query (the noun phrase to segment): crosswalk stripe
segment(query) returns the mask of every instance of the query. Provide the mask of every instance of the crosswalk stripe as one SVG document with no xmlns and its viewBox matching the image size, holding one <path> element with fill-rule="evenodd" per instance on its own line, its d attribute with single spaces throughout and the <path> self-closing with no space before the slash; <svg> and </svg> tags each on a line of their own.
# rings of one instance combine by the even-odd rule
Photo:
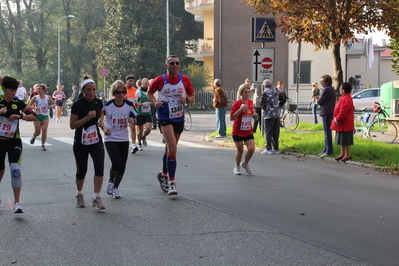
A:
<svg viewBox="0 0 399 266">
<path fill-rule="evenodd" d="M 210 148 L 210 146 L 187 141 L 179 140 L 179 145 L 195 148 Z M 30 145 L 30 139 L 32 138 L 26 137 L 22 137 L 21 139 L 23 143 L 30 146 L 39 147 L 41 146 L 41 142 L 40 138 L 36 139 L 35 143 L 34 145 Z M 75 139 L 71 138 L 49 138 L 48 141 L 54 140 L 71 145 L 73 145 Z M 161 142 L 147 140 L 148 146 L 151 147 L 163 148 L 166 145 Z M 46 147 L 55 146 L 54 141 L 53 144 L 46 142 Z"/>
</svg>

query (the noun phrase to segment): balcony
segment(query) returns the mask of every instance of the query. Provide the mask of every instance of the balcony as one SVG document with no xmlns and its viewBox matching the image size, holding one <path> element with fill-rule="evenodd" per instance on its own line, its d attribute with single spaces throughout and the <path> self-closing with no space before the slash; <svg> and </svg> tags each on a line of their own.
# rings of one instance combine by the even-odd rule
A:
<svg viewBox="0 0 399 266">
<path fill-rule="evenodd" d="M 189 40 L 185 42 L 185 44 L 187 52 L 187 56 L 196 58 L 197 57 L 202 57 L 213 56 L 214 54 L 214 42 L 213 38 L 206 38 L 202 39 L 194 40 Z"/>
<path fill-rule="evenodd" d="M 355 40 L 349 40 L 348 44 L 346 48 L 346 52 L 347 58 L 354 59 L 359 58 L 364 54 L 365 46 L 365 37 L 356 37 Z"/>
<path fill-rule="evenodd" d="M 185 0 L 185 10 L 195 15 L 203 15 L 203 12 L 206 11 L 213 11 L 214 9 L 214 0 Z"/>
</svg>

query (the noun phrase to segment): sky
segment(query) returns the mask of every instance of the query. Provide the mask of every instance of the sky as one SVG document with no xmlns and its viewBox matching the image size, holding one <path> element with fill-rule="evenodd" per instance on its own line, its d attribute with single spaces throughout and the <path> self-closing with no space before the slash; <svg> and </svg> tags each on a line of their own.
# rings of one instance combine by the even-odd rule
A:
<svg viewBox="0 0 399 266">
<path fill-rule="evenodd" d="M 372 37 L 373 39 L 373 44 L 378 44 L 376 45 L 382 46 L 383 44 L 382 45 L 382 40 L 385 39 L 388 45 L 389 41 L 389 38 L 385 33 L 381 32 L 373 32 L 375 33 L 370 33 L 366 36 L 368 37 Z"/>
</svg>

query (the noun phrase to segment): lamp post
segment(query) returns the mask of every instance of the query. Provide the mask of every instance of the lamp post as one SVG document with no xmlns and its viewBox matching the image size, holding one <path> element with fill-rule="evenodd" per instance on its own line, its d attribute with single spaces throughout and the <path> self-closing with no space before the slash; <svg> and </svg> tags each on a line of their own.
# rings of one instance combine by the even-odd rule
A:
<svg viewBox="0 0 399 266">
<path fill-rule="evenodd" d="M 61 83 L 60 74 L 60 23 L 62 19 L 71 18 L 75 18 L 75 16 L 73 15 L 70 15 L 63 17 L 60 19 L 59 18 L 58 25 L 58 75 L 57 84 L 60 84 Z"/>
</svg>

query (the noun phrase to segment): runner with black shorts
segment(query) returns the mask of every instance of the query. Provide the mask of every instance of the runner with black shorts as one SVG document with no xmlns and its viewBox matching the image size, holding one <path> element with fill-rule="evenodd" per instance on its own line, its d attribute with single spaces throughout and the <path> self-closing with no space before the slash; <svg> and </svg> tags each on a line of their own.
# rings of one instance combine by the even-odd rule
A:
<svg viewBox="0 0 399 266">
<path fill-rule="evenodd" d="M 194 102 L 195 98 L 195 94 L 194 89 L 190 80 L 186 75 L 179 74 L 180 65 L 180 61 L 177 56 L 171 55 L 166 59 L 165 66 L 169 73 L 156 77 L 151 84 L 150 89 L 147 94 L 148 98 L 157 109 L 159 126 L 165 141 L 165 152 L 162 159 L 163 164 L 162 171 L 156 175 L 160 183 L 161 189 L 171 195 L 177 195 L 175 175 L 177 164 L 176 160 L 177 148 L 177 144 L 184 127 L 184 104 Z M 158 102 L 153 94 L 158 90 Z"/>
<path fill-rule="evenodd" d="M 92 203 L 92 206 L 99 210 L 105 209 L 100 196 L 103 181 L 104 161 L 104 155 L 105 157 L 103 141 L 99 131 L 98 120 L 103 118 L 103 104 L 101 100 L 96 97 L 96 85 L 94 81 L 90 79 L 86 79 L 81 84 L 82 97 L 72 105 L 70 120 L 70 128 L 75 130 L 73 149 L 77 169 L 76 174 L 76 184 L 77 188 L 76 201 L 76 207 L 80 208 L 85 207 L 84 197 L 82 192 L 84 183 L 85 176 L 87 172 L 88 156 L 92 157 L 94 168 L 94 195 Z M 104 123 L 99 123 L 103 130 L 104 130 Z"/>
</svg>

